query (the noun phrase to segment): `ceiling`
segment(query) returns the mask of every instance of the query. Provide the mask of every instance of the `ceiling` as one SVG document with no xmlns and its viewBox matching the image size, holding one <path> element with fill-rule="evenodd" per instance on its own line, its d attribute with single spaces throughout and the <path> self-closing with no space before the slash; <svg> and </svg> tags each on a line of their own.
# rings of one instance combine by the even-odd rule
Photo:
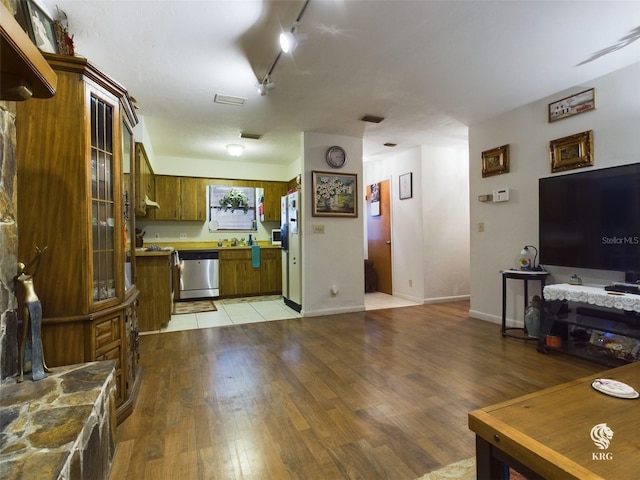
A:
<svg viewBox="0 0 640 480">
<path fill-rule="evenodd" d="M 73 35 L 77 55 L 83 56 L 123 85 L 136 100 L 156 156 L 224 160 L 286 165 L 301 156 L 301 131 L 362 137 L 365 160 L 423 144 L 444 145 L 466 143 L 468 126 L 569 88 L 589 88 L 589 81 L 640 60 L 640 1 L 482 1 L 310 0 L 300 20 L 298 32 L 309 36 L 292 54 L 282 54 L 271 75 L 276 88 L 261 97 L 256 89 L 280 50 L 276 39 L 281 30 L 290 30 L 305 1 L 208 0 L 36 0 L 55 18 L 56 7 L 67 14 L 69 34 Z M 213 103 L 216 93 L 246 99 L 243 107 Z M 245 144 L 245 155 L 236 160 L 228 156 L 224 146 L 234 143 Z M 386 117 L 379 125 L 360 121 L 364 114 Z M 239 139 L 240 132 L 263 135 L 260 140 Z M 397 148 L 385 147 L 385 142 L 397 143 Z"/>
</svg>

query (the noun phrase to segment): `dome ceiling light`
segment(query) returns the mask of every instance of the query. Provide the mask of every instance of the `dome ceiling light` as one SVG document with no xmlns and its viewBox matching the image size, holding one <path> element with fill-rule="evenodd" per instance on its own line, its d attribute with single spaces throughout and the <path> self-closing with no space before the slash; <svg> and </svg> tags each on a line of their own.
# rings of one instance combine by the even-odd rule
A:
<svg viewBox="0 0 640 480">
<path fill-rule="evenodd" d="M 228 144 L 227 146 L 226 144 L 227 152 L 233 157 L 238 157 L 242 155 L 245 149 L 244 145 L 238 144 Z"/>
</svg>

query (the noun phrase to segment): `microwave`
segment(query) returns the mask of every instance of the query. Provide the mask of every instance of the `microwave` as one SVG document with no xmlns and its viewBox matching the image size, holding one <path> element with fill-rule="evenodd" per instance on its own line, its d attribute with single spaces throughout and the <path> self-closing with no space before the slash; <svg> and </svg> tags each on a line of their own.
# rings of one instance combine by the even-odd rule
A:
<svg viewBox="0 0 640 480">
<path fill-rule="evenodd" d="M 281 233 L 281 229 L 273 229 L 271 232 L 271 244 L 274 245 L 281 245 L 282 243 Z"/>
</svg>

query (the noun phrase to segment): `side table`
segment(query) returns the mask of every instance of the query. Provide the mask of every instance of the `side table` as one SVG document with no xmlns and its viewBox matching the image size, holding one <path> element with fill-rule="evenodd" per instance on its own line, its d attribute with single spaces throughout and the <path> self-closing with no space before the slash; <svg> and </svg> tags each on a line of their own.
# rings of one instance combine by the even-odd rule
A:
<svg viewBox="0 0 640 480">
<path fill-rule="evenodd" d="M 506 327 L 506 306 L 507 302 L 506 295 L 507 279 L 515 279 L 524 281 L 524 310 L 526 311 L 528 299 L 528 282 L 531 280 L 536 280 L 540 282 L 541 286 L 541 292 L 544 290 L 546 279 L 550 272 L 542 271 L 502 270 L 502 312 L 501 335 L 526 340 L 537 340 L 536 338 L 528 337 L 527 334 L 526 327 Z M 518 330 L 523 332 L 523 335 L 515 335 L 507 333 L 508 330 Z"/>
</svg>

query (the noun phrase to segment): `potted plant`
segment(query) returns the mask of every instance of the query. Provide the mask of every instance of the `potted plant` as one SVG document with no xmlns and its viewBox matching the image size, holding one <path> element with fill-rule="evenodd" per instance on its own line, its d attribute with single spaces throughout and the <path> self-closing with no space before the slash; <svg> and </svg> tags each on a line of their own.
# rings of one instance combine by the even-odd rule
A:
<svg viewBox="0 0 640 480">
<path fill-rule="evenodd" d="M 221 199 L 219 203 L 220 209 L 224 211 L 231 210 L 231 213 L 237 209 L 242 209 L 246 215 L 249 209 L 249 199 L 243 192 L 233 189 L 228 193 Z"/>
</svg>

